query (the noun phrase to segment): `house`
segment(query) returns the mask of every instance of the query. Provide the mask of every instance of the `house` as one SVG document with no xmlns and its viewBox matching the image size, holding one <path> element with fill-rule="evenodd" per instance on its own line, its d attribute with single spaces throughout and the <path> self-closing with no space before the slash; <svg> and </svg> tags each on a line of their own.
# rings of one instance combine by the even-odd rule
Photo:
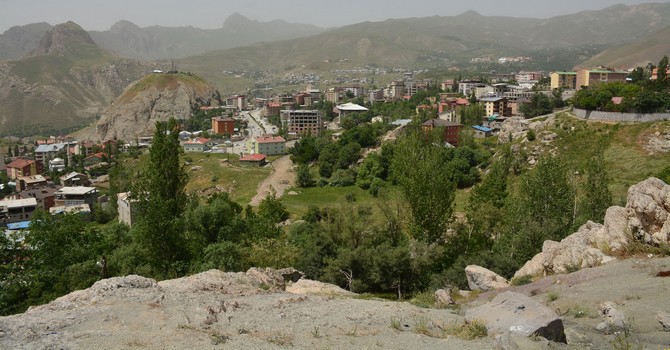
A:
<svg viewBox="0 0 670 350">
<path fill-rule="evenodd" d="M 267 117 L 268 116 L 276 116 L 280 115 L 281 107 L 282 107 L 281 103 L 275 102 L 269 102 L 265 107 L 264 115 Z"/>
<path fill-rule="evenodd" d="M 254 148 L 254 153 L 258 154 L 273 155 L 281 155 L 285 153 L 285 145 L 286 141 L 283 137 L 279 136 L 264 135 L 260 137 L 255 138 Z"/>
<path fill-rule="evenodd" d="M 107 155 L 106 154 L 102 152 L 98 152 L 98 153 L 93 154 L 84 158 L 83 163 L 85 167 L 93 166 L 99 164 L 103 162 L 107 159 Z"/>
<path fill-rule="evenodd" d="M 61 185 L 66 187 L 87 186 L 90 184 L 89 179 L 87 175 L 76 172 L 71 172 L 65 175 L 59 177 Z"/>
<path fill-rule="evenodd" d="M 133 203 L 137 203 L 137 200 L 131 198 L 130 192 L 126 192 L 122 193 L 118 193 L 117 198 L 118 218 L 120 222 L 124 223 L 131 227 L 136 218 L 136 205 Z"/>
<path fill-rule="evenodd" d="M 31 160 L 21 159 L 17 159 L 7 165 L 7 174 L 10 179 L 16 179 L 21 176 L 29 176 L 41 174 L 43 171 L 42 167 L 42 163 L 37 161 Z"/>
<path fill-rule="evenodd" d="M 341 105 L 337 105 L 336 108 L 338 115 L 338 117 L 341 121 L 341 118 L 351 114 L 353 113 L 364 112 L 368 111 L 369 110 L 365 107 L 352 103 L 346 103 Z"/>
<path fill-rule="evenodd" d="M 650 80 L 658 80 L 658 68 L 653 68 L 651 74 Z M 670 77 L 670 69 L 669 67 L 666 71 L 666 77 Z"/>
<path fill-rule="evenodd" d="M 241 166 L 262 166 L 266 164 L 266 156 L 263 154 L 251 154 L 240 158 L 239 161 Z"/>
<path fill-rule="evenodd" d="M 210 139 L 202 138 L 197 138 L 190 141 L 183 142 L 182 145 L 183 149 L 185 153 L 199 152 L 203 152 L 209 149 L 210 148 L 208 144 L 209 140 Z"/>
<path fill-rule="evenodd" d="M 58 191 L 59 187 L 53 184 L 51 185 L 46 185 L 40 188 L 36 188 L 19 192 L 16 196 L 16 199 L 27 199 L 34 198 L 37 203 L 37 207 L 47 211 L 55 205 L 55 193 Z"/>
<path fill-rule="evenodd" d="M 325 100 L 329 102 L 336 103 L 340 102 L 341 94 L 339 89 L 332 88 L 334 89 L 331 89 L 325 93 Z"/>
<path fill-rule="evenodd" d="M 298 135 L 318 135 L 323 128 L 323 124 L 321 114 L 321 112 L 317 110 L 283 110 L 281 113 L 282 122 L 286 122 L 289 134 Z"/>
<path fill-rule="evenodd" d="M 58 212 L 67 211 L 67 207 L 76 207 L 80 209 L 85 208 L 87 205 L 91 212 L 94 210 L 94 206 L 97 202 L 99 194 L 97 188 L 93 187 L 77 186 L 79 187 L 63 187 L 57 190 L 55 194 L 55 206 L 50 209 L 50 212 Z"/>
<path fill-rule="evenodd" d="M 212 118 L 212 129 L 214 134 L 219 135 L 230 135 L 234 134 L 235 124 L 235 120 L 231 118 L 223 117 L 220 116 Z"/>
<path fill-rule="evenodd" d="M 43 187 L 47 185 L 47 179 L 41 175 L 34 175 L 30 176 L 19 176 L 16 180 L 16 190 L 19 191 L 30 190 Z"/>
<path fill-rule="evenodd" d="M 37 208 L 37 200 L 34 198 L 29 198 L 27 199 L 13 199 L 0 201 L 0 224 L 5 225 L 12 223 L 23 221 L 28 221 L 32 219 L 34 213 Z"/>
<path fill-rule="evenodd" d="M 471 127 L 475 130 L 474 136 L 477 138 L 485 138 L 491 136 L 493 132 L 493 129 L 484 126 L 476 125 Z"/>
<path fill-rule="evenodd" d="M 621 82 L 625 82 L 629 74 L 627 71 L 617 71 L 612 69 L 600 68 L 594 69 L 581 69 L 576 71 L 576 87 L 581 88 L 587 87 L 603 83 Z"/>
<path fill-rule="evenodd" d="M 446 120 L 436 119 L 430 119 L 422 124 L 422 128 L 425 133 L 431 133 L 435 130 L 442 130 L 441 134 L 442 140 L 447 142 L 453 146 L 458 148 L 458 143 L 460 131 L 464 125 Z"/>
</svg>

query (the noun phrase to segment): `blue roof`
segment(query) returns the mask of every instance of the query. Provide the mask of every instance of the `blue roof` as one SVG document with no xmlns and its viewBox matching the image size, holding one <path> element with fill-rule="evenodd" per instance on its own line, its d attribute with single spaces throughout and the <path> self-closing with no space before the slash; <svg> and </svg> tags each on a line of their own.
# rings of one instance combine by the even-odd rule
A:
<svg viewBox="0 0 670 350">
<path fill-rule="evenodd" d="M 484 126 L 476 125 L 471 127 L 479 131 L 486 132 L 491 132 L 494 130 L 492 129 Z"/>
<path fill-rule="evenodd" d="M 392 122 L 389 124 L 401 126 L 406 125 L 410 123 L 411 123 L 412 119 L 399 119 L 397 120 Z"/>
<path fill-rule="evenodd" d="M 31 221 L 22 221 L 18 222 L 12 223 L 7 224 L 7 228 L 11 230 L 16 230 L 25 229 L 29 228 L 30 222 Z"/>
</svg>

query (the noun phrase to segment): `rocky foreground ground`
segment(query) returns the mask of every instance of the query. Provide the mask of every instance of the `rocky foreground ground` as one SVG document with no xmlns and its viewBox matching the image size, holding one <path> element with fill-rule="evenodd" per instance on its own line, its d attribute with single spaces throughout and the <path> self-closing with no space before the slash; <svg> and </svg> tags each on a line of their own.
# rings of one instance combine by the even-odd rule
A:
<svg viewBox="0 0 670 350">
<path fill-rule="evenodd" d="M 117 277 L 99 281 L 88 289 L 71 293 L 45 305 L 34 307 L 22 314 L 0 318 L 0 349 L 213 349 L 272 349 L 276 348 L 333 349 L 670 349 L 670 257 L 655 257 L 650 251 L 662 252 L 670 243 L 670 186 L 655 178 L 651 178 L 629 188 L 626 207 L 609 207 L 603 225 L 589 222 L 560 242 L 545 241 L 542 251 L 517 272 L 516 279 L 532 283 L 516 286 L 494 273 L 478 266 L 467 266 L 466 271 L 471 291 L 438 290 L 432 307 L 422 308 L 407 302 L 372 299 L 354 294 L 335 286 L 304 279 L 301 273 L 292 269 L 277 270 L 252 268 L 246 272 L 230 273 L 212 270 L 188 277 L 158 282 L 139 276 Z"/>
<path fill-rule="evenodd" d="M 163 349 L 265 349 L 288 348 L 319 349 L 546 349 L 553 348 L 576 349 L 611 349 L 621 342 L 648 349 L 670 347 L 670 335 L 656 318 L 660 310 L 670 311 L 670 278 L 658 277 L 659 272 L 670 270 L 670 258 L 641 258 L 611 262 L 601 267 L 589 268 L 569 274 L 550 276 L 530 284 L 482 293 L 469 303 L 443 308 L 421 308 L 405 302 L 366 299 L 333 286 L 303 279 L 291 283 L 292 277 L 273 270 L 252 269 L 244 273 L 226 273 L 214 270 L 183 278 L 158 282 L 137 275 L 103 280 L 88 289 L 71 293 L 48 304 L 32 308 L 24 314 L 0 318 L 0 349 L 117 349 L 140 348 Z M 497 294 L 510 291 L 528 296 L 555 311 L 563 322 L 567 344 L 549 341 L 541 337 L 522 337 L 518 335 L 492 332 L 483 338 L 464 340 L 455 335 L 454 330 L 465 323 L 465 310 L 489 303 Z M 603 321 L 596 308 L 605 301 L 611 301 L 624 316 L 629 329 L 615 332 L 598 331 L 596 327 Z"/>
</svg>

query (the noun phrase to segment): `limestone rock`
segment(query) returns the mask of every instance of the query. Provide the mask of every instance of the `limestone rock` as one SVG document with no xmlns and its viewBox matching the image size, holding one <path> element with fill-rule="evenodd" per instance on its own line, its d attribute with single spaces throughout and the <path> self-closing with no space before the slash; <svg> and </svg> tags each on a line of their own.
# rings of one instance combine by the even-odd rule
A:
<svg viewBox="0 0 670 350">
<path fill-rule="evenodd" d="M 606 247 L 612 252 L 619 252 L 628 242 L 628 238 L 626 234 L 627 227 L 628 213 L 627 209 L 619 206 L 613 206 L 607 209 L 604 220 L 604 229 L 598 232 L 595 232 L 592 241 L 596 246 L 602 249 Z"/>
<path fill-rule="evenodd" d="M 288 283 L 286 287 L 286 292 L 294 294 L 312 295 L 333 296 L 353 296 L 357 294 L 343 289 L 338 286 L 308 279 L 301 279 L 292 283 Z"/>
<path fill-rule="evenodd" d="M 450 294 L 449 290 L 441 289 L 437 289 L 434 294 L 436 301 L 436 305 L 439 307 L 443 307 L 454 304 L 454 302 Z"/>
<path fill-rule="evenodd" d="M 628 228 L 635 238 L 645 243 L 657 245 L 663 243 L 667 243 L 670 230 L 670 186 L 664 183 L 662 180 L 652 177 L 629 188 L 626 208 L 629 212 Z"/>
<path fill-rule="evenodd" d="M 494 272 L 480 266 L 474 265 L 467 265 L 465 271 L 469 288 L 472 290 L 489 291 L 504 288 L 509 286 L 509 282 L 503 277 Z"/>
<path fill-rule="evenodd" d="M 626 327 L 624 314 L 616 308 L 616 304 L 612 302 L 608 301 L 599 305 L 598 309 L 598 313 L 602 320 L 602 322 L 596 326 L 596 330 L 609 334 L 622 330 Z"/>
<path fill-rule="evenodd" d="M 555 312 L 538 302 L 524 295 L 508 291 L 499 294 L 490 302 L 481 306 L 467 310 L 464 316 L 467 322 L 482 320 L 491 334 L 503 334 L 508 331 L 512 334 L 526 337 L 538 335 L 552 341 L 566 343 L 566 338 L 562 321 Z"/>
<path fill-rule="evenodd" d="M 664 331 L 670 331 L 670 313 L 666 312 L 660 311 L 657 314 L 656 318 L 663 328 Z"/>
<path fill-rule="evenodd" d="M 523 118 L 519 117 L 511 117 L 504 121 L 501 127 L 499 134 L 499 143 L 505 143 L 512 139 L 522 136 L 529 128 L 529 122 Z"/>
<path fill-rule="evenodd" d="M 604 253 L 599 249 L 593 247 L 591 238 L 597 236 L 597 233 L 604 230 L 604 226 L 590 221 L 581 226 L 577 232 L 565 238 L 560 242 L 548 240 L 543 243 L 542 252 L 538 254 L 531 260 L 526 263 L 520 270 L 516 272 L 514 277 L 519 277 L 524 275 L 537 276 L 544 276 L 554 274 L 568 273 L 579 269 L 597 266 L 614 259 Z"/>
</svg>

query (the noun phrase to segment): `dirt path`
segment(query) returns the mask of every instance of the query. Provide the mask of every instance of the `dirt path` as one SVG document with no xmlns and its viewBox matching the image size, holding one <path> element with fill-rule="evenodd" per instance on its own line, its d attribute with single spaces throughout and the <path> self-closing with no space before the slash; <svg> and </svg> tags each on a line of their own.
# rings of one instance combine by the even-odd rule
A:
<svg viewBox="0 0 670 350">
<path fill-rule="evenodd" d="M 292 170 L 292 162 L 289 155 L 286 155 L 276 160 L 272 163 L 273 171 L 260 185 L 257 190 L 257 195 L 252 198 L 250 205 L 256 206 L 269 195 L 272 189 L 275 190 L 277 198 L 281 197 L 287 189 L 295 186 L 295 174 Z"/>
</svg>

